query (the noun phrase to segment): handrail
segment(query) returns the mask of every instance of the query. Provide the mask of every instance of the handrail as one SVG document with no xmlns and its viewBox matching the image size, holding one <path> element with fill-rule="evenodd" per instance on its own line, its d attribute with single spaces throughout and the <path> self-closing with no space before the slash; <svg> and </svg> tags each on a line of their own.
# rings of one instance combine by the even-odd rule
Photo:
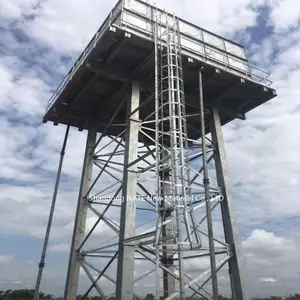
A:
<svg viewBox="0 0 300 300">
<path fill-rule="evenodd" d="M 203 54 L 199 52 L 199 58 L 202 59 L 211 61 L 211 64 L 215 63 L 232 72 L 239 72 L 239 74 L 243 74 L 248 80 L 252 80 L 255 82 L 260 83 L 266 86 L 271 86 L 273 82 L 268 79 L 271 74 L 254 66 L 253 66 L 241 59 L 241 60 L 236 59 L 231 53 L 221 49 L 216 50 L 203 40 L 198 40 L 197 43 L 203 47 Z M 111 26 L 117 27 L 124 30 L 124 28 L 134 28 L 134 24 L 125 21 L 123 17 L 119 19 L 124 11 L 124 8 L 118 8 L 121 4 L 122 1 L 119 1 L 113 10 L 108 15 L 103 23 L 90 41 L 88 45 L 80 55 L 72 67 L 59 85 L 58 87 L 47 102 L 46 113 L 62 92 L 75 73 L 90 54 L 92 49 L 95 47 L 105 31 Z M 194 40 L 196 39 L 183 32 L 182 34 L 185 40 Z M 152 32 L 150 30 L 142 29 L 135 29 L 136 30 L 147 33 L 147 35 L 152 36 Z M 222 54 L 223 58 L 226 62 L 213 57 L 213 54 Z M 191 52 L 195 54 L 195 50 L 182 45 L 182 49 Z M 138 17 L 137 14 L 125 8 L 127 14 L 132 14 L 134 17 Z M 233 61 L 245 67 L 245 69 L 242 69 L 232 64 Z M 207 55 L 206 51 L 208 48 L 211 54 Z M 141 19 L 145 20 L 145 17 L 140 16 Z M 119 26 L 116 21 L 121 21 Z M 147 22 L 153 22 L 150 18 Z M 164 24 L 159 24 L 160 26 L 164 26 Z M 228 63 L 230 59 L 231 63 Z"/>
</svg>

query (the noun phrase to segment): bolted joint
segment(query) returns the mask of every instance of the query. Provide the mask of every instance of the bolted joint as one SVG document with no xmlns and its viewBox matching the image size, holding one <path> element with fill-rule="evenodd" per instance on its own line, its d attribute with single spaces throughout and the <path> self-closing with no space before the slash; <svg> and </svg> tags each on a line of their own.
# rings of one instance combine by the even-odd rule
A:
<svg viewBox="0 0 300 300">
<path fill-rule="evenodd" d="M 207 178 L 204 178 L 203 180 L 203 184 L 209 184 L 210 182 L 211 181 Z"/>
<path fill-rule="evenodd" d="M 161 258 L 160 261 L 164 266 L 169 266 L 173 265 L 174 261 L 175 260 L 171 257 L 165 256 Z"/>
<path fill-rule="evenodd" d="M 227 244 L 227 251 L 228 255 L 232 257 L 233 256 L 235 255 L 234 245 L 232 244 Z"/>
<path fill-rule="evenodd" d="M 174 211 L 174 207 L 172 206 L 165 206 L 164 208 L 164 212 L 168 213 L 172 213 Z"/>
<path fill-rule="evenodd" d="M 77 250 L 76 253 L 77 259 L 80 261 L 85 261 L 85 252 L 82 252 Z"/>
<path fill-rule="evenodd" d="M 45 267 L 45 263 L 41 262 L 40 262 L 38 266 L 40 268 L 44 268 Z"/>
<path fill-rule="evenodd" d="M 141 121 L 140 119 L 129 118 L 128 120 L 133 122 L 138 123 L 139 123 L 140 125 Z"/>
<path fill-rule="evenodd" d="M 174 211 L 174 207 L 170 205 L 166 206 L 165 207 L 162 203 L 161 206 L 159 210 L 161 214 L 168 213 L 172 213 Z"/>
<path fill-rule="evenodd" d="M 223 198 L 225 197 L 226 193 L 226 191 L 224 187 L 219 186 L 218 188 L 219 192 L 220 195 L 224 197 Z"/>
<path fill-rule="evenodd" d="M 97 200 L 97 197 L 95 196 L 88 196 L 85 201 L 90 204 Z"/>
<path fill-rule="evenodd" d="M 160 171 L 159 174 L 160 178 L 165 178 L 169 176 L 170 172 L 170 170 L 168 169 L 164 169 Z"/>
<path fill-rule="evenodd" d="M 83 203 L 85 204 L 89 203 L 91 198 L 87 195 L 84 195 L 82 198 Z"/>
</svg>

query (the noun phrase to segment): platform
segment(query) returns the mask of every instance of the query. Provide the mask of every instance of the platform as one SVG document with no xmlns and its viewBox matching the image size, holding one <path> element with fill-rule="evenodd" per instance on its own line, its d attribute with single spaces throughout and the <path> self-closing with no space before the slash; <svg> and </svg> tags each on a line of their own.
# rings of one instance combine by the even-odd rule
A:
<svg viewBox="0 0 300 300">
<path fill-rule="evenodd" d="M 154 46 L 152 29 L 153 15 L 163 12 L 138 0 L 125 0 L 119 2 L 109 15 L 49 101 L 43 122 L 52 121 L 55 125 L 62 124 L 67 124 L 82 130 L 93 127 L 102 133 L 113 114 L 122 101 L 130 96 L 131 80 L 139 80 L 141 84 L 141 104 L 145 104 L 140 110 L 141 121 L 154 110 Z M 246 57 L 243 47 L 180 19 L 182 31 L 181 36 L 185 92 L 190 138 L 199 138 L 200 119 L 197 113 L 199 109 L 199 84 L 198 77 L 199 69 L 203 66 L 203 86 L 205 106 L 209 109 L 212 105 L 220 110 L 221 121 L 223 125 L 237 118 L 244 119 L 246 113 L 275 97 L 277 93 L 271 87 L 271 82 L 268 78 L 269 74 L 257 69 L 251 68 Z M 108 132 L 111 135 L 116 135 L 125 129 L 126 111 L 126 104 L 124 104 Z M 216 47 L 216 43 L 222 46 Z"/>
</svg>

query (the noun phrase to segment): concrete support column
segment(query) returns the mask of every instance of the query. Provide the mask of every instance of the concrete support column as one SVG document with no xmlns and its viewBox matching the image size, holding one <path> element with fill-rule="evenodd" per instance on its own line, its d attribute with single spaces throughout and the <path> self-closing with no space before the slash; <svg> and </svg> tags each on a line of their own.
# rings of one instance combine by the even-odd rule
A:
<svg viewBox="0 0 300 300">
<path fill-rule="evenodd" d="M 77 207 L 74 225 L 73 234 L 71 245 L 70 255 L 65 290 L 65 300 L 76 300 L 79 277 L 80 266 L 78 250 L 84 239 L 86 222 L 87 214 L 88 195 L 86 195 L 91 185 L 93 165 L 93 161 L 94 149 L 96 141 L 97 131 L 91 128 L 88 133 L 86 146 L 83 167 L 80 187 Z"/>
<path fill-rule="evenodd" d="M 237 224 L 235 207 L 233 201 L 232 188 L 229 177 L 227 166 L 227 162 L 221 125 L 219 113 L 215 108 L 212 109 L 211 126 L 212 139 L 215 149 L 214 157 L 218 184 L 222 191 L 224 199 L 220 202 L 222 214 L 226 243 L 229 244 L 233 255 L 229 262 L 229 266 L 232 291 L 232 296 L 234 300 L 250 300 L 249 296 L 246 290 L 244 272 L 244 259 L 240 237 L 239 229 Z"/>
<path fill-rule="evenodd" d="M 122 193 L 123 201 L 121 209 L 119 245 L 117 274 L 116 295 L 117 300 L 133 300 L 134 274 L 134 258 L 135 250 L 134 246 L 124 245 L 124 240 L 135 236 L 136 220 L 136 202 L 132 200 L 136 197 L 137 187 L 137 165 L 135 164 L 127 168 L 127 166 L 138 158 L 138 145 L 139 123 L 139 111 L 137 110 L 127 121 L 127 128 L 125 140 L 125 153 L 124 164 L 123 187 Z M 132 81 L 132 94 L 127 106 L 128 107 L 127 111 L 129 116 L 140 104 L 140 84 L 136 81 Z"/>
</svg>

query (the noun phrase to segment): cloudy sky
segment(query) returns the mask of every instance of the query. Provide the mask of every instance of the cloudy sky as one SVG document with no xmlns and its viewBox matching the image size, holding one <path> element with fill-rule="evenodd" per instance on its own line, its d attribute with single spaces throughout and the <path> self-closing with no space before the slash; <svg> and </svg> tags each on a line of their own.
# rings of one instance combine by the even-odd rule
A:
<svg viewBox="0 0 300 300">
<path fill-rule="evenodd" d="M 283 294 L 299 292 L 300 272 L 299 253 L 300 205 L 298 194 L 300 165 L 298 157 L 300 152 L 299 108 L 300 54 L 300 0 L 213 0 L 207 1 L 185 0 L 157 0 L 158 5 L 205 28 L 244 44 L 252 63 L 270 71 L 278 97 L 247 115 L 247 121 L 235 121 L 224 129 L 230 169 L 238 211 L 238 217 L 248 265 L 247 273 L 249 278 L 251 293 L 255 295 Z M 40 124 L 47 102 L 51 94 L 116 2 L 111 0 L 63 0 L 1 0 L 0 5 L 0 163 L 1 192 L 0 203 L 0 289 L 32 287 L 34 283 L 54 184 L 54 178 L 65 127 Z M 50 246 L 42 289 L 58 295 L 62 295 L 66 269 L 68 244 L 70 239 L 86 133 L 72 130 L 68 144 Z"/>
</svg>

